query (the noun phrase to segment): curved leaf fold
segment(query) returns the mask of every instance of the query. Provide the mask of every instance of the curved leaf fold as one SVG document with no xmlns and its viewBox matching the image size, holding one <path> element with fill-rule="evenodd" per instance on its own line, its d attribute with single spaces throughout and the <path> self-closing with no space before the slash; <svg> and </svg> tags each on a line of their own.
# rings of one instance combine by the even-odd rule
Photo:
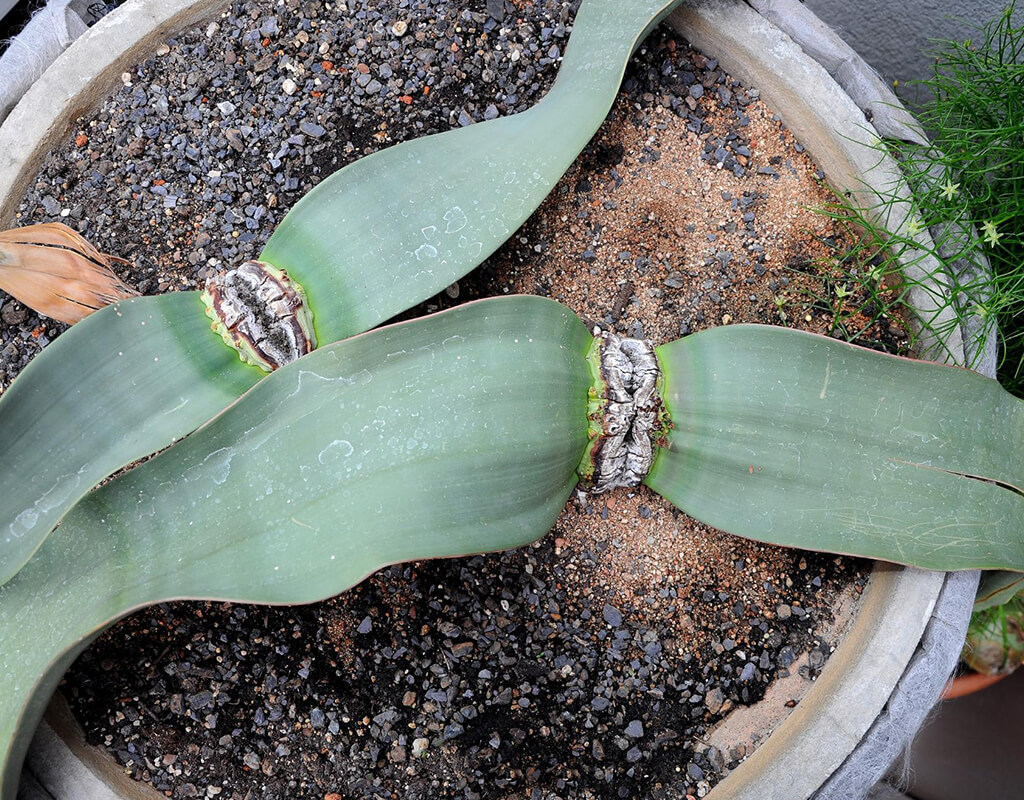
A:
<svg viewBox="0 0 1024 800">
<path fill-rule="evenodd" d="M 981 578 L 974 606 L 974 613 L 1008 603 L 1024 590 L 1024 573 L 1019 572 L 998 570 L 984 573 Z"/>
<path fill-rule="evenodd" d="M 74 508 L 19 574 L 0 589 L 0 741 L 5 797 L 12 797 L 24 747 L 49 695 L 73 654 L 103 627 L 136 608 L 171 598 L 209 598 L 261 603 L 304 603 L 336 594 L 387 563 L 512 548 L 534 541 L 550 529 L 577 480 L 575 471 L 587 439 L 586 402 L 591 378 L 584 358 L 591 336 L 567 308 L 535 296 L 481 301 L 420 320 L 386 328 L 321 349 L 267 377 L 230 408 L 182 442 L 90 494 Z"/>
<path fill-rule="evenodd" d="M 243 364 L 211 331 L 197 292 L 130 299 L 99 310 L 49 345 L 0 397 L 0 567 L 0 582 L 12 575 L 24 564 L 69 507 L 112 472 L 187 435 L 249 388 L 265 373 Z"/>
</svg>

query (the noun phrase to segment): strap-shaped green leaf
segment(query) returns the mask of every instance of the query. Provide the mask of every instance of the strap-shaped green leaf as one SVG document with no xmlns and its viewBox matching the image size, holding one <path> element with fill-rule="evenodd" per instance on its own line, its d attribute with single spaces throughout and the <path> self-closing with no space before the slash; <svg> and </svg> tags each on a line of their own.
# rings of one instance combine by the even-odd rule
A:
<svg viewBox="0 0 1024 800">
<path fill-rule="evenodd" d="M 94 313 L 48 346 L 0 396 L 0 559 L 0 583 L 21 567 L 67 510 L 92 487 L 114 471 L 187 435 L 249 388 L 265 373 L 245 364 L 212 333 L 197 292 L 125 300 Z"/>
<path fill-rule="evenodd" d="M 992 380 L 962 369 L 888 356 L 811 334 L 760 326 L 733 326 L 700 333 L 658 348 L 665 375 L 665 400 L 675 425 L 645 482 L 684 511 L 711 525 L 741 536 L 788 546 L 864 556 L 935 569 L 1000 568 L 1024 571 L 1023 505 L 1021 455 L 1024 450 L 1024 405 Z"/>
<path fill-rule="evenodd" d="M 556 82 L 542 101 L 523 113 L 404 143 L 356 162 L 312 190 L 281 223 L 259 257 L 290 274 L 307 290 L 319 341 L 335 341 L 373 327 L 451 284 L 501 245 L 520 226 L 548 194 L 604 120 L 614 100 L 629 56 L 641 40 L 677 4 L 679 0 L 589 0 L 580 7 Z"/>
<path fill-rule="evenodd" d="M 607 115 L 632 49 L 679 0 L 586 0 L 581 8 L 556 83 L 542 102 L 526 112 L 390 148 L 346 167 L 322 183 L 287 215 L 260 257 L 292 274 L 307 289 L 319 342 L 330 342 L 367 330 L 464 276 L 498 247 L 542 201 Z M 45 350 L 0 399 L 0 543 L 0 584 L 17 572 L 71 505 L 94 485 L 124 465 L 167 446 L 208 419 L 261 377 L 211 334 L 196 293 L 186 293 L 174 301 L 140 300 L 127 311 L 95 314 Z M 145 330 L 120 324 L 124 313 L 146 320 Z"/>
<path fill-rule="evenodd" d="M 386 563 L 509 548 L 532 542 L 550 529 L 576 482 L 575 470 L 587 440 L 586 404 L 591 378 L 585 360 L 590 333 L 568 309 L 538 296 L 485 300 L 416 321 L 381 329 L 319 350 L 269 376 L 225 412 L 179 444 L 82 499 L 17 576 L 0 588 L 0 751 L 4 780 L 2 797 L 13 797 L 24 748 L 47 698 L 73 654 L 108 623 L 141 606 L 172 598 L 213 598 L 262 603 L 304 603 L 339 593 Z"/>
</svg>

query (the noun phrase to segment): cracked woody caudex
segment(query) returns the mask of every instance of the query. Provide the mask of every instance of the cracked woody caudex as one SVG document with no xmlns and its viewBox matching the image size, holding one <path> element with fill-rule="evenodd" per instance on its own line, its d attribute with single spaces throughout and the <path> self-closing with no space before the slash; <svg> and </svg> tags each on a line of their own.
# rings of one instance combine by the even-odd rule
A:
<svg viewBox="0 0 1024 800">
<path fill-rule="evenodd" d="M 234 269 L 218 273 L 208 279 L 202 298 L 208 315 L 213 321 L 211 326 L 227 344 L 237 350 L 241 360 L 270 372 L 316 349 L 311 313 L 302 287 L 284 272 L 262 261 L 251 260 Z"/>
<path fill-rule="evenodd" d="M 619 487 L 635 487 L 644 480 L 652 464 L 656 446 L 671 424 L 660 394 L 661 370 L 651 341 L 620 337 L 613 333 L 597 329 L 587 357 L 594 379 L 588 400 L 589 443 L 578 469 L 582 488 L 593 494 L 603 493 Z"/>
</svg>

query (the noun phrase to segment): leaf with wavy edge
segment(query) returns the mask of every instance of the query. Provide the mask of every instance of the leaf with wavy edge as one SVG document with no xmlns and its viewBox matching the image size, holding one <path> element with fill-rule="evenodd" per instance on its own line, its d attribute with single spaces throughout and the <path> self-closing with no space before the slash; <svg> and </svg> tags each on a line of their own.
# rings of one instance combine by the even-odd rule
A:
<svg viewBox="0 0 1024 800">
<path fill-rule="evenodd" d="M 438 292 L 468 271 L 462 263 L 476 263 L 496 249 L 524 222 L 555 185 L 604 120 L 614 100 L 629 56 L 651 29 L 677 4 L 677 0 L 592 0 L 581 5 L 574 22 L 571 40 L 552 88 L 538 104 L 522 113 L 411 141 L 359 160 L 312 190 L 279 225 L 259 257 L 290 274 L 305 288 L 310 300 L 318 340 L 331 342 L 370 328 Z"/>
<path fill-rule="evenodd" d="M 141 606 L 175 598 L 207 598 L 263 603 L 306 603 L 336 594 L 390 562 L 508 549 L 536 540 L 550 529 L 576 482 L 575 469 L 587 440 L 586 404 L 591 377 L 584 358 L 591 339 L 583 323 L 556 302 L 536 297 L 513 297 L 468 304 L 442 314 L 385 328 L 321 349 L 267 377 L 230 408 L 181 443 L 93 492 L 73 509 L 24 568 L 0 590 L 0 749 L 4 779 L 2 796 L 13 798 L 24 749 L 52 690 L 75 653 L 110 622 Z"/>
<path fill-rule="evenodd" d="M 679 0 L 586 0 L 577 15 L 571 39 L 555 84 L 541 103 L 525 112 L 393 147 L 346 167 L 320 184 L 285 217 L 260 257 L 296 277 L 309 295 L 319 342 L 329 342 L 369 329 L 462 277 L 499 247 L 542 201 L 599 126 L 612 104 L 631 51 Z M 20 457 L 0 459 L 0 584 L 17 572 L 67 510 L 87 490 L 118 469 L 185 436 L 253 384 L 263 375 L 243 363 L 210 332 L 195 292 L 178 299 L 142 298 L 116 312 L 95 313 L 88 327 L 76 326 L 47 348 L 0 398 L 0 453 L 21 452 Z M 125 326 L 118 314 L 130 314 L 140 327 Z"/>
<path fill-rule="evenodd" d="M 884 355 L 823 337 L 785 329 L 743 325 L 711 330 L 656 348 L 664 370 L 664 398 L 675 425 L 644 483 L 696 518 L 725 531 L 774 544 L 875 558 L 937 570 L 992 568 L 1024 570 L 1024 502 L 1020 453 L 1024 451 L 1024 405 L 992 380 L 967 370 Z"/>
</svg>

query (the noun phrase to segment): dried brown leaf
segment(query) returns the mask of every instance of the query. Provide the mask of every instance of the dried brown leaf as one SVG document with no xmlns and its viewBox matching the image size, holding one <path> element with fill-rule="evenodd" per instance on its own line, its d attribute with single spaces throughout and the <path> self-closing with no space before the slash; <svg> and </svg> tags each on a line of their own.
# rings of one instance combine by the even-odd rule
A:
<svg viewBox="0 0 1024 800">
<path fill-rule="evenodd" d="M 112 271 L 111 266 L 116 260 L 125 263 L 122 259 L 102 253 L 76 232 L 61 223 L 46 223 L 0 232 L 0 288 L 39 313 L 60 321 L 73 324 L 93 312 L 111 303 L 139 294 L 124 284 Z"/>
</svg>

